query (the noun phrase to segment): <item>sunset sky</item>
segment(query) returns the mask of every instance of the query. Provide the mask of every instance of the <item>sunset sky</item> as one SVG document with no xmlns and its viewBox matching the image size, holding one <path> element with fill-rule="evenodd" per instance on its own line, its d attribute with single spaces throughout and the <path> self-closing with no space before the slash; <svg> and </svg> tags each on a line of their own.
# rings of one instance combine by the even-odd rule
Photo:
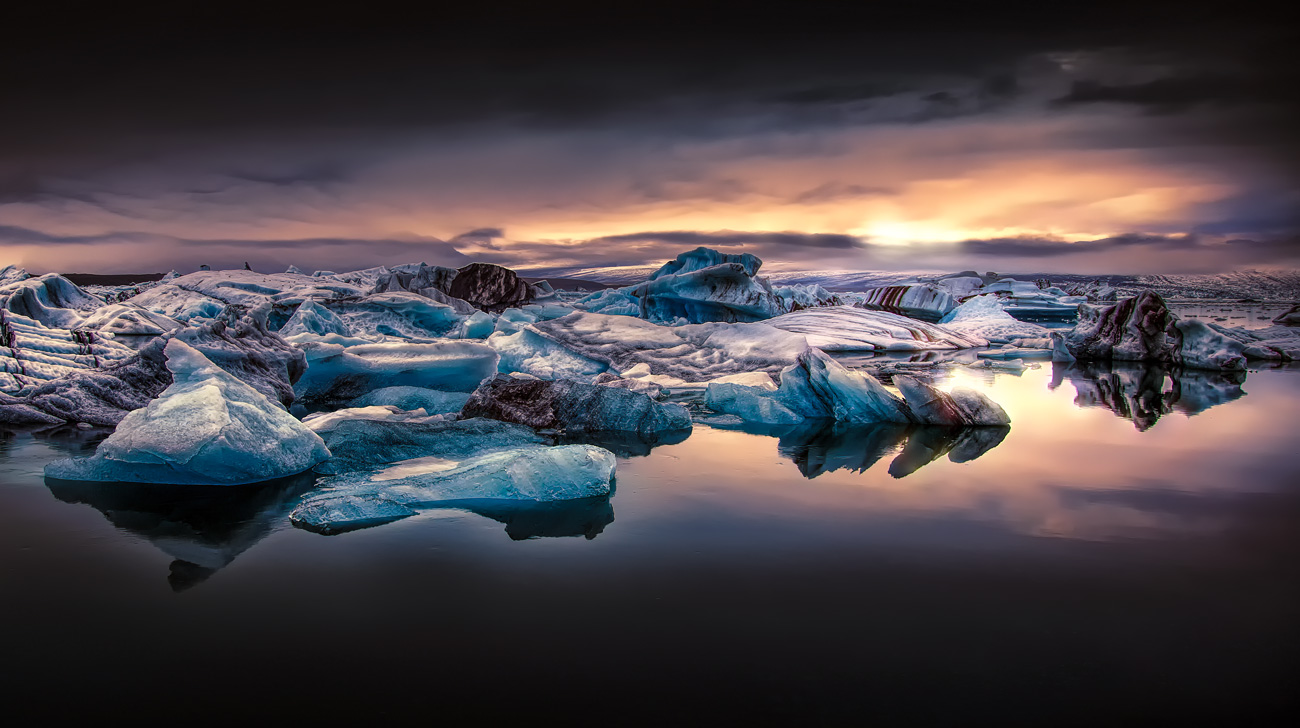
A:
<svg viewBox="0 0 1300 728">
<path fill-rule="evenodd" d="M 1192 272 L 1300 266 L 1296 45 L 1283 20 L 1235 3 L 1167 3 L 1040 8 L 1030 4 L 907 5 L 852 4 L 853 10 L 824 10 L 807 3 L 741 5 L 705 12 L 692 5 L 611 6 L 560 3 L 521 8 L 499 3 L 425 19 L 387 17 L 382 28 L 343 15 L 280 19 L 262 25 L 247 16 L 68 18 L 15 15 L 0 50 L 0 264 L 17 263 L 35 272 L 146 272 L 216 267 L 346 269 L 414 261 L 457 266 L 479 259 L 525 270 L 654 264 L 698 245 L 762 256 L 768 269 L 979 270 L 1080 273 Z"/>
</svg>

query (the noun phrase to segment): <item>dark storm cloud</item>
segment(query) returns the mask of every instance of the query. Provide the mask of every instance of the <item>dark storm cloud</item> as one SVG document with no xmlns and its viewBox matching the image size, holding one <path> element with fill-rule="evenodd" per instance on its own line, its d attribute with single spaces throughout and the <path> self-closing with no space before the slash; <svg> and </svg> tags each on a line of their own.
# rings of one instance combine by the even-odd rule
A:
<svg viewBox="0 0 1300 728">
<path fill-rule="evenodd" d="M 1293 101 L 1300 76 L 1282 77 L 1262 80 L 1250 77 L 1216 76 L 1171 77 L 1133 84 L 1108 84 L 1086 80 L 1075 81 L 1068 93 L 1052 101 L 1052 105 L 1058 108 L 1073 105 L 1103 103 L 1127 104 L 1145 108 L 1157 113 L 1173 113 L 1203 104 L 1226 106 L 1253 104 L 1289 103 Z"/>
<path fill-rule="evenodd" d="M 962 167 L 1043 145 L 1043 158 L 1060 149 L 1141 150 L 1144 162 L 1230 169 L 1239 193 L 1181 230 L 1248 236 L 1294 201 L 1294 102 L 1287 99 L 1291 49 L 1271 17 L 1208 4 L 1163 2 L 1074 7 L 1012 2 L 937 10 L 928 4 L 768 3 L 716 7 L 670 3 L 616 6 L 594 3 L 451 5 L 432 21 L 315 9 L 309 16 L 246 18 L 223 6 L 204 6 L 169 15 L 35 15 L 31 5 L 7 11 L 0 80 L 0 223 L 11 225 L 9 244 L 109 246 L 131 242 L 181 250 L 330 251 L 335 265 L 389 263 L 415 243 L 392 231 L 416 230 L 451 258 L 458 247 L 509 265 L 545 263 L 549 255 L 631 265 L 699 245 L 756 251 L 782 260 L 820 264 L 831 254 L 866 264 L 890 252 L 845 232 L 910 218 L 904 194 L 912 182 L 972 179 Z M 1011 240 L 913 248 L 991 257 L 1062 258 L 1082 252 L 1162 251 L 1160 240 L 1082 244 Z M 855 142 L 834 135 L 882 128 L 880 149 L 907 149 L 881 163 L 833 166 Z M 1049 144 L 1028 135 L 993 144 L 997 130 L 1046 116 L 1103 120 L 1065 127 Z M 785 214 L 787 207 L 844 208 L 832 224 Z M 528 242 L 511 241 L 496 227 L 452 235 L 483 220 L 529 229 Z M 853 208 L 891 195 L 898 211 L 854 218 Z M 717 214 L 713 219 L 655 220 L 655 214 L 688 208 Z M 925 145 L 887 136 L 893 129 L 933 129 Z M 1016 220 L 1002 219 L 958 230 L 1025 229 Z M 744 206 L 776 208 L 762 219 L 728 217 Z M 1179 223 L 1159 218 L 1137 228 L 1170 233 Z M 1077 230 L 1129 230 L 1125 225 L 1090 220 Z M 989 128 L 940 138 L 964 120 Z M 796 232 L 698 232 L 763 226 Z M 794 158 L 808 164 L 788 175 L 777 164 Z M 655 230 L 669 232 L 598 236 L 609 230 Z M 574 229 L 593 238 L 569 241 Z"/>
</svg>

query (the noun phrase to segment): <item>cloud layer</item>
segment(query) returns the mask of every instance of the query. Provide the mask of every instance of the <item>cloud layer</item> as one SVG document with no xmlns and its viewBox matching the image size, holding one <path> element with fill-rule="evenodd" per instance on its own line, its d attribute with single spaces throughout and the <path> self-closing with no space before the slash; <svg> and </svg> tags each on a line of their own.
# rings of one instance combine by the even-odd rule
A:
<svg viewBox="0 0 1300 728">
<path fill-rule="evenodd" d="M 1013 4 L 935 18 L 932 12 L 790 5 L 770 14 L 656 5 L 631 22 L 617 22 L 594 6 L 452 11 L 440 24 L 376 28 L 349 20 L 253 30 L 222 17 L 129 19 L 119 28 L 40 23 L 0 51 L 0 61 L 33 70 L 3 79 L 6 113 L 0 117 L 0 259 L 40 270 L 146 271 L 232 265 L 346 268 L 415 260 L 451 265 L 479 259 L 532 268 L 655 264 L 697 244 L 756 252 L 772 266 L 809 268 L 1052 267 L 1063 272 L 1165 272 L 1298 264 L 1296 104 L 1288 39 L 1267 16 L 1232 18 L 1162 3 L 1066 19 Z"/>
</svg>

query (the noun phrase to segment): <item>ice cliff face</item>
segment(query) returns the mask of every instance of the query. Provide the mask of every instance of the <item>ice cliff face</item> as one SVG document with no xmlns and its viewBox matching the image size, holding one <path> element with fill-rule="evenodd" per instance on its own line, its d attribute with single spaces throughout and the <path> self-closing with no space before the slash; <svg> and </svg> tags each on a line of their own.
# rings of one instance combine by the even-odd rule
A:
<svg viewBox="0 0 1300 728">
<path fill-rule="evenodd" d="M 46 467 L 46 475 L 57 479 L 183 484 L 230 485 L 265 481 L 301 473 L 330 456 L 322 439 L 266 396 L 231 375 L 183 342 L 175 338 L 167 343 L 164 353 L 173 382 L 146 406 L 130 412 L 90 458 L 59 461 Z"/>
</svg>

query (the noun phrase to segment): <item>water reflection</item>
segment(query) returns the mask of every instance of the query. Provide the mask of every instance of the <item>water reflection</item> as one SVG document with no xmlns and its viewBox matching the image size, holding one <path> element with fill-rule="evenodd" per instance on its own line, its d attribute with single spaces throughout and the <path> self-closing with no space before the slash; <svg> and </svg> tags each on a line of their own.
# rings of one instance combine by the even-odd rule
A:
<svg viewBox="0 0 1300 728">
<path fill-rule="evenodd" d="M 896 453 L 888 468 L 889 474 L 896 478 L 903 478 L 945 455 L 955 464 L 975 460 L 1002 442 L 1010 431 L 1010 427 L 954 427 L 884 423 L 862 424 L 828 421 L 809 421 L 792 426 L 781 426 L 746 424 L 720 427 L 723 429 L 737 429 L 753 434 L 778 437 L 778 453 L 795 463 L 801 474 L 810 479 L 839 470 L 865 472 L 887 455 Z"/>
<path fill-rule="evenodd" d="M 513 541 L 547 537 L 583 537 L 590 540 L 603 532 L 604 528 L 615 520 L 610 495 L 553 502 L 529 502 L 494 500 L 458 503 L 454 507 L 506 524 L 505 532 Z"/>
<path fill-rule="evenodd" d="M 1177 411 L 1190 416 L 1245 396 L 1241 386 L 1246 380 L 1246 373 L 1172 369 L 1156 363 L 1081 362 L 1058 363 L 1053 364 L 1053 375 L 1049 388 L 1055 390 L 1065 380 L 1069 380 L 1076 390 L 1075 405 L 1082 407 L 1100 407 L 1110 410 L 1120 417 L 1131 420 L 1139 431 L 1146 431 L 1164 415 Z"/>
<path fill-rule="evenodd" d="M 204 581 L 284 523 L 290 509 L 300 495 L 312 488 L 316 478 L 308 473 L 298 476 L 251 486 L 222 486 L 168 485 L 66 481 L 47 478 L 45 483 L 55 497 L 63 502 L 86 504 L 98 510 L 117 528 L 142 537 L 174 559 L 167 580 L 175 591 L 182 591 Z"/>
</svg>

